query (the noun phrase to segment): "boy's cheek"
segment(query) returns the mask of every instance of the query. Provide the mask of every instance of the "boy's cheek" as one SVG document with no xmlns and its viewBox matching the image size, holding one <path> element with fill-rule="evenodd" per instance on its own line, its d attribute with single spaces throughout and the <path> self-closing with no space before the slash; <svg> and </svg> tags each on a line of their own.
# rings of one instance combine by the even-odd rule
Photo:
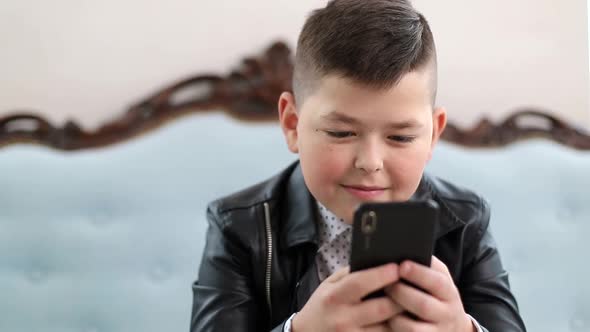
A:
<svg viewBox="0 0 590 332">
<path fill-rule="evenodd" d="M 412 174 L 421 176 L 423 170 L 428 161 L 430 149 L 425 143 L 413 149 L 410 149 L 402 153 L 394 154 L 394 158 L 392 158 L 391 165 L 397 172 L 395 173 L 399 173 L 407 175 Z"/>
<path fill-rule="evenodd" d="M 302 160 L 302 164 L 307 182 L 314 195 L 318 196 L 325 200 L 333 200 L 335 195 L 339 189 L 339 186 L 346 177 L 349 168 L 349 164 L 342 154 L 332 150 L 317 150 L 317 153 L 306 155 Z M 322 202 L 326 204 L 328 202 Z"/>
<path fill-rule="evenodd" d="M 317 163 L 313 160 L 312 177 L 317 189 L 327 192 L 331 193 L 335 190 L 334 186 L 340 184 L 344 172 L 342 168 L 341 164 L 332 160 L 325 160 L 317 159 Z"/>
<path fill-rule="evenodd" d="M 312 163 L 316 166 L 316 170 L 321 173 L 334 174 L 338 174 L 346 170 L 346 169 L 350 163 L 349 158 L 349 152 L 345 145 L 337 146 L 320 142 L 308 142 L 311 143 L 308 150 L 309 154 L 305 156 L 308 162 Z"/>
</svg>

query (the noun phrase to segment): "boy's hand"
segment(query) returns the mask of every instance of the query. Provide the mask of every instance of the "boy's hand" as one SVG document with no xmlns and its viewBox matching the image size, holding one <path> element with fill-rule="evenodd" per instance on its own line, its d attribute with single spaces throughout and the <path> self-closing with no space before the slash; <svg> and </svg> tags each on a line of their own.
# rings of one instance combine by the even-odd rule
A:
<svg viewBox="0 0 590 332">
<path fill-rule="evenodd" d="M 387 292 L 393 300 L 406 310 L 418 316 L 422 321 L 415 320 L 405 315 L 396 315 L 388 321 L 392 330 L 396 332 L 410 331 L 467 332 L 475 332 L 476 328 L 471 320 L 464 311 L 459 293 L 445 264 L 433 256 L 431 268 L 409 261 L 403 262 L 400 266 L 400 278 L 410 282 L 418 287 L 424 289 L 428 294 L 412 286 L 399 282 L 387 288 Z"/>
<path fill-rule="evenodd" d="M 404 310 L 388 297 L 360 301 L 364 296 L 399 281 L 398 265 L 390 264 L 374 268 L 350 273 L 348 267 L 336 272 L 320 284 L 301 311 L 294 316 L 291 327 L 292 332 L 319 331 L 391 331 L 386 324 L 390 318 L 400 313 Z"/>
</svg>

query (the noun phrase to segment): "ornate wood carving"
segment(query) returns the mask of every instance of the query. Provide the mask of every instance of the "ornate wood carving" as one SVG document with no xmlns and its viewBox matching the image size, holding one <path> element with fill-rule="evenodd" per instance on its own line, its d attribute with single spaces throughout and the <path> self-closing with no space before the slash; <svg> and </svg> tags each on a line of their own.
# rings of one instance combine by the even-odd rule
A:
<svg viewBox="0 0 590 332">
<path fill-rule="evenodd" d="M 125 140 L 157 127 L 184 114 L 192 112 L 207 112 L 217 110 L 225 110 L 232 116 L 241 120 L 252 121 L 270 121 L 276 119 L 278 97 L 282 91 L 290 90 L 292 73 L 291 52 L 284 43 L 278 42 L 267 49 L 262 56 L 245 58 L 241 68 L 225 77 L 210 75 L 199 75 L 173 84 L 132 106 L 119 118 L 102 126 L 93 132 L 85 131 L 73 121 L 69 121 L 62 127 L 56 127 L 43 118 L 31 112 L 16 112 L 12 115 L 0 118 L 0 146 L 18 142 L 41 144 L 60 150 L 74 150 L 106 146 Z"/>
<path fill-rule="evenodd" d="M 101 147 L 120 142 L 160 126 L 169 121 L 187 113 L 223 110 L 238 119 L 246 121 L 276 121 L 278 95 L 283 91 L 290 91 L 293 65 L 290 49 L 283 42 L 276 42 L 260 56 L 246 58 L 239 69 L 224 77 L 213 75 L 198 75 L 168 86 L 132 106 L 120 117 L 102 126 L 95 131 L 86 131 L 73 121 L 69 121 L 62 127 L 55 126 L 33 112 L 13 112 L 13 115 L 0 118 L 0 146 L 21 142 L 39 144 L 62 150 L 74 150 Z M 442 139 L 455 143 L 472 147 L 496 147 L 503 146 L 522 139 L 533 137 L 544 137 L 577 149 L 590 150 L 590 134 L 565 123 L 549 113 L 533 110 L 523 110 L 514 113 L 502 122 L 495 124 L 487 119 L 483 119 L 473 128 L 463 129 L 449 122 Z"/>
<path fill-rule="evenodd" d="M 467 129 L 461 129 L 456 125 L 449 123 L 443 135 L 442 139 L 461 145 L 472 147 L 501 147 L 524 139 L 533 138 L 546 138 L 573 148 L 581 150 L 590 150 L 590 134 L 569 124 L 546 112 L 530 109 L 515 111 L 503 121 L 497 124 L 484 117 L 473 128 Z"/>
</svg>

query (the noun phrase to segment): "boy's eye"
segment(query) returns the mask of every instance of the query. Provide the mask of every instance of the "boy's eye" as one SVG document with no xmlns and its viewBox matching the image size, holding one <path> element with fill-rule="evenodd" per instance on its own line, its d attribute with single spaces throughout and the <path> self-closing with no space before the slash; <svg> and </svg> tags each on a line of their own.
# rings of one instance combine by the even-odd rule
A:
<svg viewBox="0 0 590 332">
<path fill-rule="evenodd" d="M 392 136 L 389 136 L 388 138 L 393 141 L 403 143 L 408 143 L 412 142 L 415 138 L 414 136 L 403 136 L 396 135 Z"/>
<path fill-rule="evenodd" d="M 332 137 L 339 138 L 345 138 L 349 137 L 354 136 L 354 133 L 349 131 L 326 131 L 327 134 Z"/>
</svg>

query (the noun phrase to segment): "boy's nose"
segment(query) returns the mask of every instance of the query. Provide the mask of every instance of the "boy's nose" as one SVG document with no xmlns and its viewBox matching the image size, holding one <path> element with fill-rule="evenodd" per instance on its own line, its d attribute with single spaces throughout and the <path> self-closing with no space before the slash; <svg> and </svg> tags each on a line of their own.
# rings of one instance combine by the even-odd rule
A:
<svg viewBox="0 0 590 332">
<path fill-rule="evenodd" d="M 380 152 L 378 145 L 379 144 L 372 143 L 368 144 L 365 144 L 359 147 L 356 158 L 354 163 L 354 167 L 365 172 L 370 173 L 378 171 L 383 169 L 383 158 Z"/>
</svg>

